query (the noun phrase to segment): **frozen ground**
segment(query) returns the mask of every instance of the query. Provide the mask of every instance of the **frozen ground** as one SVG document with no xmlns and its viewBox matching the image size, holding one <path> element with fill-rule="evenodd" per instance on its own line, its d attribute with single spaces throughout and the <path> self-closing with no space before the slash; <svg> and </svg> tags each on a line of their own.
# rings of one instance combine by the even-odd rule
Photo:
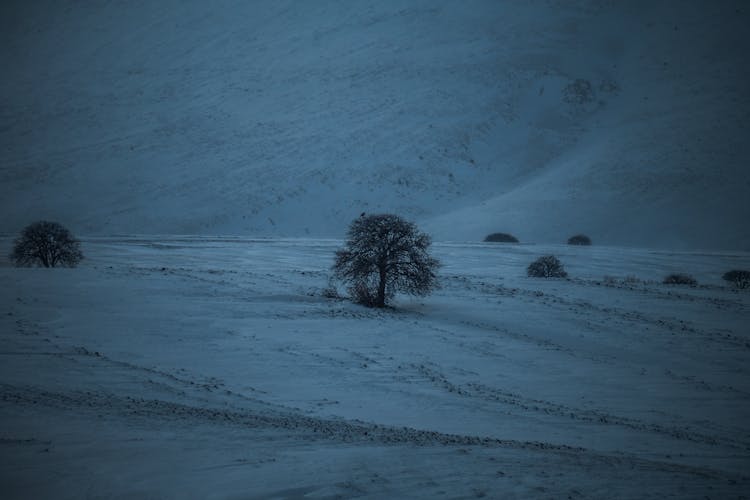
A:
<svg viewBox="0 0 750 500">
<path fill-rule="evenodd" d="M 750 337 L 747 329 L 750 294 L 726 288 L 719 278 L 726 269 L 749 266 L 748 253 L 687 253 L 596 247 L 439 244 L 434 251 L 443 261 L 443 289 L 427 299 L 400 299 L 395 310 L 370 310 L 321 295 L 337 241 L 129 237 L 85 240 L 86 261 L 79 269 L 0 269 L 4 286 L 0 292 L 0 477 L 3 498 L 322 498 L 349 497 L 730 498 L 750 496 Z M 559 255 L 573 278 L 567 281 L 526 279 L 523 267 L 535 257 L 550 252 Z M 673 270 L 692 273 L 702 285 L 694 288 L 672 288 L 654 281 Z"/>
</svg>

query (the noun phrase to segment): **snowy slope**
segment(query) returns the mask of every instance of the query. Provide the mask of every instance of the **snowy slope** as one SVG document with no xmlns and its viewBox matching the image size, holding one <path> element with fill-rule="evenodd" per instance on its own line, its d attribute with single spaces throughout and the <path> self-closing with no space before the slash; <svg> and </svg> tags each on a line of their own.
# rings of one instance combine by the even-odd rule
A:
<svg viewBox="0 0 750 500">
<path fill-rule="evenodd" d="M 727 287 L 719 278 L 725 269 L 749 267 L 749 253 L 662 252 L 598 247 L 468 244 L 436 244 L 434 252 L 443 262 L 441 291 L 424 299 L 397 298 L 397 310 L 372 310 L 321 295 L 337 241 L 162 238 L 94 238 L 83 243 L 87 258 L 79 269 L 18 269 L 0 265 L 0 402 L 0 479 L 4 498 L 584 498 L 739 498 L 750 489 L 750 332 L 746 329 L 750 294 Z M 569 281 L 525 278 L 524 266 L 538 254 L 557 253 L 572 276 Z M 702 286 L 677 288 L 657 282 L 665 272 L 692 272 Z"/>
<path fill-rule="evenodd" d="M 59 219 L 80 234 L 149 233 L 339 236 L 359 212 L 394 211 L 420 221 L 440 240 L 478 240 L 491 231 L 510 231 L 529 242 L 556 243 L 573 233 L 585 231 L 597 242 L 613 244 L 733 248 L 750 248 L 750 235 L 740 223 L 750 210 L 747 132 L 748 10 L 743 2 L 380 1 L 266 2 L 164 0 L 160 2 L 2 2 L 0 55 L 5 73 L 0 82 L 0 181 L 4 232 L 14 232 L 34 218 Z"/>
</svg>

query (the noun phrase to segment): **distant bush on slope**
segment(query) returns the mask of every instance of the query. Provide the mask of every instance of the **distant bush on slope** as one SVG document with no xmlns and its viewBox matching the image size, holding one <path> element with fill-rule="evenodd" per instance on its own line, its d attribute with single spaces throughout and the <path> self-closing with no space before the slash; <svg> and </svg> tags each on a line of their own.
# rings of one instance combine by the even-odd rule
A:
<svg viewBox="0 0 750 500">
<path fill-rule="evenodd" d="M 512 235 L 507 233 L 493 233 L 486 236 L 484 240 L 486 242 L 493 242 L 514 243 L 519 243 L 518 239 Z"/>
<path fill-rule="evenodd" d="M 567 243 L 570 245 L 578 245 L 587 246 L 592 244 L 591 239 L 587 236 L 583 234 L 579 234 L 569 238 Z"/>
<path fill-rule="evenodd" d="M 544 256 L 531 263 L 527 268 L 527 275 L 531 277 L 550 278 L 554 277 L 559 278 L 564 278 L 568 276 L 562 264 L 555 256 L 550 255 L 548 256 Z"/>
<path fill-rule="evenodd" d="M 732 284 L 737 288 L 741 289 L 750 288 L 750 271 L 744 270 L 732 270 L 725 273 L 722 277 L 724 280 Z"/>
<path fill-rule="evenodd" d="M 692 286 L 697 285 L 697 281 L 692 276 L 685 274 L 676 273 L 668 275 L 664 278 L 663 283 L 673 285 L 688 285 Z"/>
<path fill-rule="evenodd" d="M 563 90 L 563 101 L 570 104 L 582 105 L 594 101 L 595 97 L 595 92 L 591 82 L 585 79 L 581 79 L 579 78 L 567 85 Z"/>
</svg>

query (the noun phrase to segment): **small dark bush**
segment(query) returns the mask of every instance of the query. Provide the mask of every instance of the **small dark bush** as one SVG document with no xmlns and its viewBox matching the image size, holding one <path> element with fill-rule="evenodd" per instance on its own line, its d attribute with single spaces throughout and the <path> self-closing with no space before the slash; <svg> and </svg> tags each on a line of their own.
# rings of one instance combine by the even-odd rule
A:
<svg viewBox="0 0 750 500">
<path fill-rule="evenodd" d="M 555 256 L 550 255 L 541 257 L 529 265 L 527 269 L 527 273 L 529 277 L 551 278 L 551 277 L 564 278 L 568 276 L 562 264 Z"/>
<path fill-rule="evenodd" d="M 492 233 L 485 237 L 484 242 L 492 242 L 513 243 L 519 243 L 519 240 L 511 234 L 503 233 Z"/>
<path fill-rule="evenodd" d="M 338 289 L 333 279 L 329 279 L 326 287 L 322 290 L 321 294 L 324 298 L 333 299 L 341 299 Z"/>
<path fill-rule="evenodd" d="M 569 237 L 567 244 L 572 245 L 580 245 L 587 246 L 592 244 L 591 240 L 588 236 L 581 234 Z"/>
<path fill-rule="evenodd" d="M 348 290 L 353 302 L 368 307 L 378 307 L 377 290 L 373 287 L 364 282 L 358 282 L 349 286 Z"/>
<path fill-rule="evenodd" d="M 603 279 L 604 284 L 612 286 L 620 285 L 633 286 L 639 284 L 646 283 L 635 275 L 628 275 L 622 278 L 618 278 L 610 275 L 606 275 Z"/>
<path fill-rule="evenodd" d="M 750 271 L 744 270 L 733 270 L 725 273 L 722 277 L 725 281 L 732 283 L 736 287 L 740 289 L 744 289 L 750 287 Z"/>
<path fill-rule="evenodd" d="M 595 97 L 595 91 L 590 81 L 583 79 L 576 79 L 576 80 L 567 85 L 563 90 L 563 100 L 567 103 L 581 105 L 594 101 Z"/>
<path fill-rule="evenodd" d="M 41 266 L 49 268 L 59 266 L 75 267 L 83 257 L 78 240 L 72 235 L 68 229 L 57 222 L 39 221 L 29 225 L 23 229 L 19 237 L 15 240 L 13 250 L 10 257 L 16 266 L 21 267 Z"/>
<path fill-rule="evenodd" d="M 669 275 L 664 278 L 663 282 L 664 284 L 679 285 L 688 285 L 692 286 L 697 285 L 697 282 L 692 276 L 685 274 L 674 273 Z"/>
</svg>

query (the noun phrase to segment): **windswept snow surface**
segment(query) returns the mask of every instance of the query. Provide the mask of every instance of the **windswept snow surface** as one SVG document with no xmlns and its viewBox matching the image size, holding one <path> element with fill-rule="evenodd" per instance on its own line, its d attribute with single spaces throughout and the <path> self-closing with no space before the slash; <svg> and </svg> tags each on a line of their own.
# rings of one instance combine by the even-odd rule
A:
<svg viewBox="0 0 750 500">
<path fill-rule="evenodd" d="M 78 269 L 0 269 L 0 481 L 3 498 L 473 498 L 735 498 L 750 494 L 750 293 L 728 288 L 719 278 L 725 270 L 750 264 L 748 253 L 689 253 L 617 248 L 482 244 L 439 244 L 433 249 L 442 262 L 442 290 L 424 299 L 399 298 L 395 309 L 373 310 L 321 295 L 338 241 L 166 237 L 85 239 L 86 260 Z M 559 256 L 572 276 L 570 280 L 530 279 L 523 274 L 531 259 L 550 252 Z M 692 272 L 700 287 L 671 287 L 657 282 L 668 272 Z"/>
<path fill-rule="evenodd" d="M 174 0 L 142 1 L 5 0 L 0 4 L 0 204 L 0 232 L 14 233 L 34 219 L 58 219 L 77 234 L 167 233 L 342 237 L 348 222 L 362 212 L 395 212 L 423 224 L 437 240 L 481 240 L 488 232 L 509 231 L 525 242 L 558 243 L 581 231 L 600 244 L 750 250 L 747 220 L 750 213 L 749 116 L 750 10 L 746 1 L 679 0 L 565 1 L 346 0 L 306 1 Z"/>
</svg>

